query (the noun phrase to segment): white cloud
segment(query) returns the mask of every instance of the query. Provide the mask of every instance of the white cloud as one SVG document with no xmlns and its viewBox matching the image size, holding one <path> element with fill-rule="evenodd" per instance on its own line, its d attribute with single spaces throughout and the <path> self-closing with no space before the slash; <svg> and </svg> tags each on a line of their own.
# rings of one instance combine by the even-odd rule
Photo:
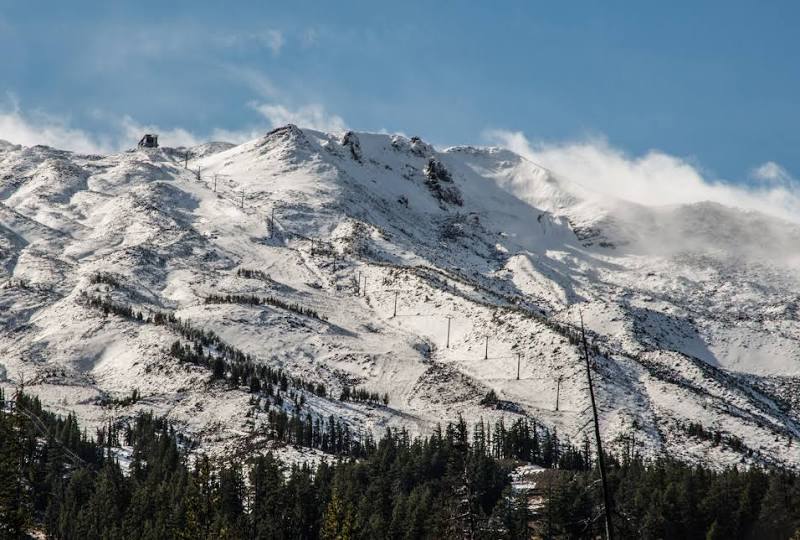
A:
<svg viewBox="0 0 800 540">
<path fill-rule="evenodd" d="M 159 135 L 159 142 L 163 145 L 171 147 L 192 146 L 211 141 L 224 141 L 238 144 L 258 137 L 263 134 L 263 130 L 254 129 L 250 130 L 230 130 L 219 128 L 213 129 L 209 135 L 202 136 L 182 128 L 163 128 L 153 124 L 140 124 L 128 115 L 122 119 L 123 138 L 127 143 L 128 147 L 132 145 L 131 141 L 137 141 L 145 133 L 155 133 Z"/>
<path fill-rule="evenodd" d="M 134 68 L 147 75 L 153 75 L 151 63 L 177 62 L 181 64 L 201 62 L 236 57 L 240 53 L 259 53 L 262 57 L 266 51 L 277 58 L 290 42 L 286 33 L 274 28 L 251 30 L 220 28 L 185 21 L 180 24 L 165 22 L 151 23 L 142 25 L 110 23 L 106 25 L 99 25 L 84 35 L 84 45 L 78 53 L 81 57 L 77 63 L 84 69 L 90 68 L 101 71 L 101 75 L 106 75 L 110 72 L 129 71 Z M 3 29 L 0 25 L 1 38 Z"/>
<path fill-rule="evenodd" d="M 164 129 L 156 125 L 150 124 L 142 125 L 129 116 L 124 116 L 121 123 L 122 131 L 122 139 L 130 141 L 137 141 L 145 133 L 158 133 L 161 144 L 172 147 L 185 146 L 193 146 L 204 142 L 199 137 L 185 129 L 181 128 Z"/>
<path fill-rule="evenodd" d="M 529 141 L 523 133 L 500 130 L 490 130 L 485 135 L 490 142 L 503 146 L 560 175 L 598 193 L 650 206 L 712 201 L 725 205 L 755 210 L 800 222 L 800 193 L 789 183 L 764 183 L 754 186 L 743 186 L 706 178 L 701 170 L 684 159 L 655 150 L 633 157 L 612 146 L 604 138 L 592 138 L 582 141 L 555 144 Z M 754 171 L 754 177 L 763 179 L 790 178 L 785 170 L 776 163 L 762 165 Z"/>
<path fill-rule="evenodd" d="M 159 134 L 160 142 L 167 146 L 191 146 L 210 140 L 224 140 L 232 142 L 242 142 L 256 136 L 254 131 L 234 131 L 217 129 L 213 130 L 209 137 L 202 137 L 183 128 L 165 128 L 151 124 L 141 124 L 128 115 L 118 118 L 96 111 L 93 116 L 106 122 L 111 128 L 106 134 L 95 134 L 70 126 L 68 119 L 37 111 L 26 113 L 22 110 L 17 99 L 9 93 L 8 98 L 9 105 L 4 109 L 0 108 L 0 139 L 25 146 L 43 145 L 83 153 L 93 153 L 104 154 L 116 152 L 135 146 L 142 134 L 150 132 Z"/>
<path fill-rule="evenodd" d="M 26 146 L 31 146 L 39 144 L 86 153 L 106 153 L 114 149 L 110 139 L 94 136 L 82 130 L 70 127 L 66 119 L 38 112 L 28 115 L 23 114 L 16 99 L 9 95 L 9 99 L 12 103 L 12 108 L 5 110 L 0 110 L 0 139 Z"/>
<path fill-rule="evenodd" d="M 212 141 L 220 141 L 238 144 L 257 138 L 264 135 L 264 129 L 259 129 L 255 128 L 251 129 L 234 130 L 230 130 L 219 128 L 215 128 L 211 133 L 209 140 Z"/>
<path fill-rule="evenodd" d="M 797 182 L 786 169 L 777 163 L 772 161 L 768 161 L 753 169 L 750 176 L 754 179 L 765 183 L 791 185 Z"/>
<path fill-rule="evenodd" d="M 271 79 L 257 69 L 247 67 L 231 65 L 227 65 L 223 67 L 230 75 L 233 79 L 254 91 L 263 98 L 275 98 L 279 93 L 278 89 Z"/>
<path fill-rule="evenodd" d="M 290 123 L 305 128 L 309 128 L 329 132 L 336 132 L 348 129 L 345 121 L 341 116 L 328 112 L 321 103 L 310 103 L 301 105 L 289 104 L 293 102 L 291 94 L 275 85 L 269 77 L 259 70 L 244 66 L 228 65 L 224 67 L 232 78 L 259 94 L 261 100 L 250 103 L 251 107 L 267 120 L 271 128 L 282 126 Z"/>
<path fill-rule="evenodd" d="M 103 134 L 94 133 L 71 126 L 68 119 L 36 111 L 29 113 L 22 110 L 17 99 L 8 93 L 5 108 L 0 101 L 0 139 L 26 146 L 41 144 L 82 153 L 106 154 L 133 148 L 144 133 L 158 133 L 160 144 L 171 147 L 191 146 L 210 141 L 222 141 L 239 143 L 259 137 L 269 129 L 290 123 L 305 127 L 335 132 L 347 129 L 345 122 L 340 116 L 328 113 L 321 104 L 311 104 L 293 108 L 278 104 L 252 104 L 253 108 L 265 119 L 243 129 L 228 129 L 216 128 L 201 134 L 179 127 L 166 127 L 148 123 L 141 123 L 129 115 L 115 116 L 96 110 L 92 112 L 93 118 L 109 127 Z M 253 72 L 253 84 L 264 84 L 269 80 L 259 78 L 257 72 Z M 271 86 L 264 91 L 272 91 Z"/>
<path fill-rule="evenodd" d="M 343 131 L 347 129 L 346 123 L 340 116 L 328 113 L 321 104 L 310 104 L 291 109 L 283 105 L 273 104 L 255 104 L 254 108 L 269 121 L 272 127 L 276 127 L 291 123 L 302 127 L 331 132 Z"/>
</svg>

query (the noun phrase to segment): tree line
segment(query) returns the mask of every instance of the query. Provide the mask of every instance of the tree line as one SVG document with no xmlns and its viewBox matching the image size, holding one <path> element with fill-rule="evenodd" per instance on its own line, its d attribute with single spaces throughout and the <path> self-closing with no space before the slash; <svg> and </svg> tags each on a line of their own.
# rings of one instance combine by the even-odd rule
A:
<svg viewBox="0 0 800 540">
<path fill-rule="evenodd" d="M 728 467 L 722 470 L 684 463 L 668 457 L 647 461 L 638 456 L 620 460 L 612 457 L 608 468 L 613 497 L 612 520 L 618 537 L 635 539 L 683 539 L 690 540 L 765 539 L 783 540 L 800 538 L 800 477 L 793 471 L 758 467 Z M 559 475 L 538 514 L 540 530 L 544 537 L 563 538 L 598 538 L 602 527 L 597 509 L 602 507 L 601 495 L 594 470 Z"/>
<path fill-rule="evenodd" d="M 82 293 L 82 301 L 85 305 L 101 310 L 105 315 L 112 314 L 134 321 L 167 327 L 187 340 L 189 344 L 182 344 L 179 340 L 173 343 L 168 352 L 178 360 L 210 369 L 214 378 L 228 380 L 232 387 L 240 384 L 255 385 L 254 374 L 258 373 L 259 383 L 266 379 L 274 384 L 279 383 L 284 390 L 290 385 L 323 397 L 328 394 L 324 384 L 313 382 L 287 374 L 281 369 L 258 365 L 252 355 L 244 352 L 226 342 L 210 329 L 205 330 L 194 327 L 189 321 L 181 320 L 172 313 L 156 311 L 151 314 L 135 310 L 132 306 L 115 302 L 106 297 L 92 296 Z"/>
<path fill-rule="evenodd" d="M 470 428 L 463 419 L 435 429 L 428 437 L 413 437 L 403 430 L 388 430 L 378 439 L 363 445 L 358 456 L 345 456 L 311 465 L 285 462 L 272 453 L 216 460 L 192 453 L 193 443 L 178 433 L 167 420 L 144 413 L 125 423 L 104 425 L 91 439 L 71 415 L 64 417 L 45 411 L 37 399 L 19 393 L 0 410 L 0 538 L 21 538 L 34 530 L 56 539 L 212 539 L 309 538 L 338 539 L 377 538 L 600 538 L 598 474 L 586 450 L 558 443 L 556 434 L 527 421 L 490 425 L 481 421 Z M 794 472 L 756 467 L 718 470 L 665 458 L 650 461 L 633 454 L 620 459 L 609 455 L 609 478 L 614 496 L 612 515 L 618 538 L 743 538 L 787 539 L 800 532 L 800 478 Z M 532 459 L 552 468 L 552 481 L 543 481 L 534 500 L 524 491 L 512 489 L 509 472 L 519 463 Z M 334 427 L 329 441 L 343 438 Z"/>
<path fill-rule="evenodd" d="M 325 317 L 320 315 L 317 311 L 300 305 L 296 303 L 290 303 L 271 296 L 262 297 L 255 295 L 236 295 L 232 294 L 222 295 L 212 295 L 205 298 L 205 304 L 211 304 L 228 303 L 233 304 L 256 305 L 268 305 L 289 311 L 319 320 L 326 321 Z"/>
<path fill-rule="evenodd" d="M 340 401 L 366 402 L 367 403 L 388 405 L 389 401 L 389 397 L 388 393 L 380 394 L 379 393 L 362 388 L 351 388 L 345 385 L 340 396 Z"/>
<path fill-rule="evenodd" d="M 704 440 L 713 442 L 714 447 L 723 444 L 738 452 L 745 452 L 749 456 L 753 455 L 752 449 L 747 448 L 739 437 L 733 435 L 729 435 L 717 430 L 706 428 L 700 422 L 690 422 L 682 426 L 688 435 Z"/>
<path fill-rule="evenodd" d="M 96 441 L 83 435 L 72 417 L 66 420 L 43 411 L 38 400 L 19 395 L 16 409 L 0 411 L 0 538 L 20 538 L 35 530 L 55 539 L 146 539 L 175 538 L 198 539 L 304 538 L 437 538 L 473 534 L 477 537 L 509 528 L 504 524 L 525 528 L 527 505 L 504 500 L 509 494 L 509 464 L 500 462 L 474 449 L 463 420 L 424 438 L 410 438 L 407 433 L 389 430 L 359 459 L 327 460 L 314 465 L 287 464 L 271 453 L 251 456 L 242 462 L 190 455 L 187 445 L 166 420 L 143 412 L 123 427 L 99 431 Z M 36 412 L 46 426 L 46 437 L 28 416 L 19 413 L 24 407 Z M 83 460 L 75 464 L 65 458 L 66 446 L 82 451 Z M 127 458 L 112 444 L 124 440 Z"/>
</svg>

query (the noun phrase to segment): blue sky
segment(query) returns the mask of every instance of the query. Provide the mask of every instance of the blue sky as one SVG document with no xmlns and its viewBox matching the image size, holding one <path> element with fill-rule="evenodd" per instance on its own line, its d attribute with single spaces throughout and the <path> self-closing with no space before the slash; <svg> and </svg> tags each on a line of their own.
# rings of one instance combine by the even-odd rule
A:
<svg viewBox="0 0 800 540">
<path fill-rule="evenodd" d="M 258 133 L 276 123 L 293 120 L 323 128 L 402 132 L 442 145 L 497 142 L 521 133 L 537 157 L 536 149 L 591 144 L 635 164 L 653 150 L 691 166 L 708 183 L 720 179 L 753 189 L 761 181 L 794 183 L 793 173 L 800 173 L 800 75 L 797 33 L 800 5 L 795 2 L 545 2 L 523 1 L 495 2 L 302 2 L 171 2 L 49 2 L 0 0 L 0 43 L 4 59 L 0 75 L 0 138 L 41 138 L 53 144 L 63 138 L 102 149 L 131 145 L 137 130 L 154 126 L 175 143 L 221 136 L 235 139 Z"/>
</svg>

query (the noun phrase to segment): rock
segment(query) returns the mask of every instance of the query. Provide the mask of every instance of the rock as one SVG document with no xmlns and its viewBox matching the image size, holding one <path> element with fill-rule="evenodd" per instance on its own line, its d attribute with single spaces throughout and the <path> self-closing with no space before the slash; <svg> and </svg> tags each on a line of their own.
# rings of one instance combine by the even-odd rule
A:
<svg viewBox="0 0 800 540">
<path fill-rule="evenodd" d="M 410 148 L 408 140 L 404 137 L 400 135 L 393 135 L 391 138 L 391 145 L 394 150 L 399 151 L 408 151 Z"/>
<path fill-rule="evenodd" d="M 451 183 L 452 181 L 452 177 L 446 167 L 438 160 L 434 158 L 431 158 L 423 172 L 429 180 L 433 180 Z"/>
<path fill-rule="evenodd" d="M 410 151 L 415 154 L 421 157 L 429 156 L 433 153 L 433 149 L 430 145 L 426 143 L 419 137 L 414 136 L 410 140 Z"/>
<path fill-rule="evenodd" d="M 360 142 L 356 134 L 351 131 L 347 131 L 342 138 L 341 143 L 343 147 L 349 148 L 351 155 L 354 159 L 360 163 L 362 160 L 362 151 L 360 146 Z"/>
<path fill-rule="evenodd" d="M 426 178 L 425 183 L 431 192 L 440 202 L 453 204 L 459 206 L 463 206 L 463 199 L 459 189 L 453 183 L 452 176 L 445 166 L 437 159 L 431 158 L 423 171 Z"/>
<path fill-rule="evenodd" d="M 288 135 L 303 136 L 302 130 L 294 124 L 287 124 L 287 125 L 275 128 L 268 132 L 264 137 L 268 138 L 274 135 L 283 134 Z"/>
<path fill-rule="evenodd" d="M 424 142 L 421 138 L 416 136 L 409 139 L 401 135 L 393 135 L 391 138 L 391 146 L 395 151 L 414 154 L 419 157 L 428 157 L 434 154 L 434 151 L 432 146 Z"/>
</svg>

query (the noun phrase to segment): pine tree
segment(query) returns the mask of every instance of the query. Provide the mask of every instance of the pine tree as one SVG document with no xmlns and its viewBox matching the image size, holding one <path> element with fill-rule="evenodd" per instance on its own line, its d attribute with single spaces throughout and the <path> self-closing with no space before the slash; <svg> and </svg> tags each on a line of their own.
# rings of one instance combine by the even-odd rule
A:
<svg viewBox="0 0 800 540">
<path fill-rule="evenodd" d="M 787 477 L 779 472 L 770 476 L 767 489 L 762 501 L 758 527 L 760 535 L 767 538 L 787 538 L 794 533 L 799 524 L 792 519 L 792 514 L 797 512 L 797 507 L 793 505 L 790 495 L 791 491 L 791 485 Z M 796 499 L 793 504 L 797 504 Z"/>
<path fill-rule="evenodd" d="M 0 538 L 21 538 L 31 522 L 32 507 L 29 488 L 25 479 L 26 462 L 22 444 L 23 440 L 24 422 L 17 413 L 8 414 L 0 411 Z"/>
<path fill-rule="evenodd" d="M 349 503 L 343 500 L 338 489 L 334 489 L 330 501 L 326 507 L 323 517 L 322 528 L 320 532 L 320 537 L 324 540 L 350 540 L 353 536 L 353 520 L 352 509 Z"/>
</svg>

